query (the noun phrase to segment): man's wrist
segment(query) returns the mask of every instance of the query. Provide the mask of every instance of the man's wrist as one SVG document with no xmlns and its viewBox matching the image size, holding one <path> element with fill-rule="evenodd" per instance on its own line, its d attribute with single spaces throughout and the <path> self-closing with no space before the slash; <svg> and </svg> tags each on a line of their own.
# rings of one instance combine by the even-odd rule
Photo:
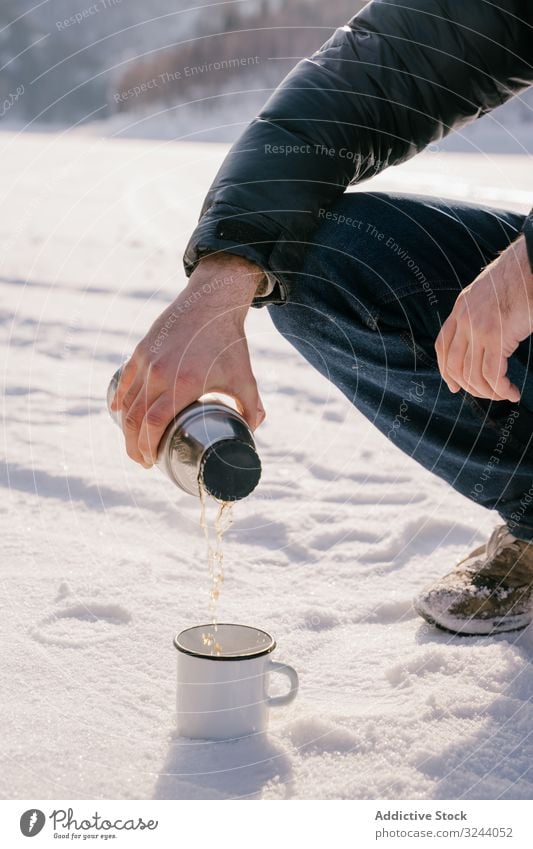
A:
<svg viewBox="0 0 533 849">
<path fill-rule="evenodd" d="M 519 309 L 520 300 L 517 296 L 515 287 L 518 286 L 518 291 L 526 295 L 531 308 L 533 304 L 533 272 L 530 267 L 524 235 L 520 233 L 517 238 L 503 250 L 493 263 L 495 273 L 501 275 L 502 283 L 506 284 L 509 292 L 515 292 L 514 296 L 508 298 L 508 310 L 511 311 L 515 307 Z"/>
<path fill-rule="evenodd" d="M 248 307 L 257 293 L 263 289 L 267 281 L 266 273 L 253 262 L 237 255 L 217 252 L 212 254 L 208 254 L 201 258 L 190 278 L 186 288 L 196 295 L 200 293 L 210 296 L 216 300 L 220 300 L 228 304 L 238 303 Z"/>
</svg>

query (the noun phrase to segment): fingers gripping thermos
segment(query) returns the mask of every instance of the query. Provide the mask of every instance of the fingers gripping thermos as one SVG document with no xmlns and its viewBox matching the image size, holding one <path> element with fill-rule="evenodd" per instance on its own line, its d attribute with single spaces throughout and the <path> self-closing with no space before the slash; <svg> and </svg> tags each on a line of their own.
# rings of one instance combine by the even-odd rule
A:
<svg viewBox="0 0 533 849">
<path fill-rule="evenodd" d="M 156 464 L 176 485 L 189 494 L 199 496 L 199 488 L 202 484 L 205 491 L 221 501 L 235 501 L 243 498 L 251 493 L 259 481 L 261 473 L 261 464 L 256 449 L 252 433 L 246 422 L 238 412 L 220 401 L 207 399 L 193 403 L 177 414 L 166 428 L 158 447 Z M 111 378 L 107 393 L 107 406 L 112 418 L 120 425 L 120 413 L 111 410 L 111 403 L 119 383 L 122 367 Z"/>
</svg>

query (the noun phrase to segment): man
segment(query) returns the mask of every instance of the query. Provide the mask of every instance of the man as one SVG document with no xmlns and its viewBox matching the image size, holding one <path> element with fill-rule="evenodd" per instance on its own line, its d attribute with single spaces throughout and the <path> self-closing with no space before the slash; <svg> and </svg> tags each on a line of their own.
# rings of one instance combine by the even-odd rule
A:
<svg viewBox="0 0 533 849">
<path fill-rule="evenodd" d="M 345 188 L 400 162 L 527 88 L 533 82 L 533 5 L 527 0 L 373 0 L 317 52 L 294 67 L 228 154 L 208 194 L 183 260 L 190 282 L 139 343 L 124 372 L 114 404 L 123 411 L 127 451 L 132 458 L 149 468 L 164 428 L 175 413 L 207 391 L 218 390 L 234 396 L 252 429 L 258 427 L 265 415 L 250 364 L 243 323 L 249 307 L 267 306 L 275 326 L 319 371 L 328 376 L 389 439 L 468 498 L 500 513 L 504 522 L 483 545 L 414 601 L 419 614 L 443 628 L 462 634 L 486 634 L 523 628 L 533 617 L 533 397 L 529 353 L 533 322 L 533 249 L 528 229 L 533 219 L 512 212 L 418 196 L 378 192 L 345 192 Z"/>
</svg>

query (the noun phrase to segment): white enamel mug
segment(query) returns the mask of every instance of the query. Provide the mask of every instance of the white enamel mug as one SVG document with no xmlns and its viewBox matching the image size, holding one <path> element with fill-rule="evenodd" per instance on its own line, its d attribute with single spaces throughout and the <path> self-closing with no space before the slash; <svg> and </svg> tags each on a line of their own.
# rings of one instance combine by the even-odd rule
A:
<svg viewBox="0 0 533 849">
<path fill-rule="evenodd" d="M 216 633 L 213 625 L 196 626 L 183 631 L 175 637 L 174 644 L 178 651 L 178 673 L 177 706 L 178 733 L 183 736 L 199 739 L 226 740 L 266 731 L 270 707 L 286 705 L 295 699 L 299 685 L 297 673 L 291 666 L 272 660 L 271 655 L 276 646 L 274 639 L 266 632 L 251 626 L 223 623 L 216 626 Z M 290 688 L 286 694 L 274 697 L 268 694 L 269 678 L 271 671 L 281 672 L 289 678 Z M 215 654 L 204 643 L 205 634 L 214 634 L 221 650 Z"/>
</svg>

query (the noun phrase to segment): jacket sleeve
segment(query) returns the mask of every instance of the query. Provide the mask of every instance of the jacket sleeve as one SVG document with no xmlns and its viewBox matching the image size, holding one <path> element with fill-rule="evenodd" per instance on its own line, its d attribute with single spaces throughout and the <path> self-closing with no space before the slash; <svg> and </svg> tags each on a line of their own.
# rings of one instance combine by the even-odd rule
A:
<svg viewBox="0 0 533 849">
<path fill-rule="evenodd" d="M 533 82 L 533 2 L 526 0 L 372 0 L 315 53 L 301 62 L 288 74 L 226 156 L 203 203 L 200 219 L 185 250 L 184 267 L 189 276 L 202 255 L 221 250 L 248 257 L 283 283 L 284 274 L 301 268 L 302 254 L 318 226 L 324 209 L 329 208 L 348 186 L 375 175 L 388 166 L 404 162 L 428 145 L 508 100 Z"/>
</svg>

